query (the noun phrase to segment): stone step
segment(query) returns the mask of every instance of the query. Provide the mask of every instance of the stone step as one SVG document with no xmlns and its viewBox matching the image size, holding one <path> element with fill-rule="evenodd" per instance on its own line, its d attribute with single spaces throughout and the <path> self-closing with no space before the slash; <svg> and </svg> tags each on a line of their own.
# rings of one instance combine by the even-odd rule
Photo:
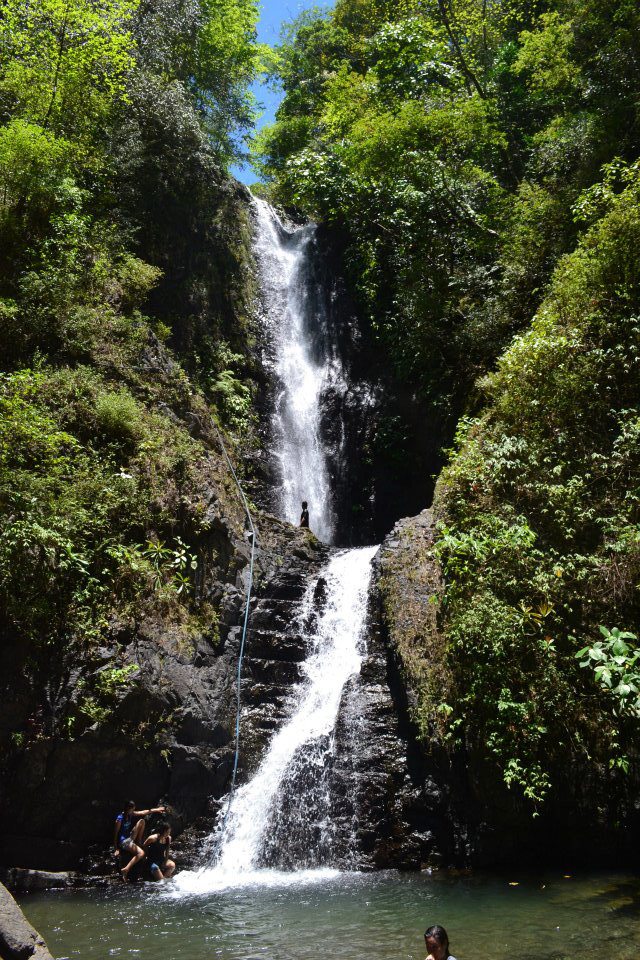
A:
<svg viewBox="0 0 640 960">
<path fill-rule="evenodd" d="M 248 717 L 252 708 L 258 707 L 266 705 L 278 708 L 282 706 L 291 694 L 291 688 L 290 684 L 273 684 L 257 683 L 252 679 L 245 682 L 243 681 L 241 689 L 241 698 L 246 710 L 246 716 Z"/>
<path fill-rule="evenodd" d="M 294 662 L 301 662 L 306 659 L 307 649 L 305 639 L 298 635 L 289 635 L 279 631 L 271 630 L 250 630 L 248 634 L 246 650 L 248 656 L 270 660 Z"/>
<path fill-rule="evenodd" d="M 249 618 L 250 625 L 253 629 L 282 631 L 292 627 L 295 622 L 299 607 L 287 601 L 277 601 L 263 600 Z"/>
<path fill-rule="evenodd" d="M 303 596 L 307 588 L 308 578 L 304 573 L 298 572 L 290 571 L 285 574 L 275 577 L 268 585 L 265 592 L 268 599 L 272 600 L 299 601 Z"/>
<path fill-rule="evenodd" d="M 263 659 L 246 655 L 244 665 L 244 676 L 247 681 L 256 681 L 263 684 L 274 684 L 280 686 L 284 684 L 294 684 L 299 682 L 302 676 L 301 668 L 299 663 L 283 660 Z"/>
<path fill-rule="evenodd" d="M 274 704 L 262 704 L 251 709 L 243 720 L 243 736 L 250 736 L 254 737 L 259 736 L 264 733 L 272 734 L 274 730 L 280 727 L 283 721 L 288 715 L 287 710 L 283 709 L 283 705 L 277 706 Z M 287 700 L 283 700 L 284 705 Z"/>
</svg>

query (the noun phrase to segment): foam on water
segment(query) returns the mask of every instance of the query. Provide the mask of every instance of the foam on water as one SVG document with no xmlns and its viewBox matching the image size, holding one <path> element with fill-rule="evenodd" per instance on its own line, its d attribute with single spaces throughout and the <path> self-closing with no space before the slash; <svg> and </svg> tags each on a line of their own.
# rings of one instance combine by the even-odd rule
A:
<svg viewBox="0 0 640 960">
<path fill-rule="evenodd" d="M 314 885 L 334 880 L 342 876 L 342 872 L 336 869 L 324 868 L 290 871 L 283 871 L 268 869 L 237 871 L 213 867 L 191 872 L 183 872 L 177 875 L 175 879 L 165 884 L 162 891 L 163 896 L 173 899 L 188 896 L 204 896 L 214 893 L 231 890 L 264 889 L 284 889 Z"/>
</svg>

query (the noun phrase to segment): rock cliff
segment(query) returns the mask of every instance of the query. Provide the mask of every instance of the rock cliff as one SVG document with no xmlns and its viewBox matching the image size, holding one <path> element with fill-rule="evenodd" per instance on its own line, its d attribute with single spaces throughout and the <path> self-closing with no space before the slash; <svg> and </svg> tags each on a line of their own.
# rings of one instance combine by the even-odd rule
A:
<svg viewBox="0 0 640 960">
<path fill-rule="evenodd" d="M 109 639 L 97 653 L 98 671 L 114 663 L 135 663 L 139 668 L 132 683 L 119 693 L 108 721 L 91 726 L 78 737 L 56 738 L 40 736 L 5 758 L 6 787 L 1 798 L 4 828 L 0 836 L 0 857 L 4 863 L 42 869 L 66 869 L 89 864 L 91 848 L 98 855 L 111 840 L 113 819 L 128 795 L 144 808 L 162 801 L 169 807 L 174 828 L 179 832 L 202 815 L 211 823 L 217 799 L 226 791 L 232 764 L 235 715 L 235 681 L 248 555 L 247 539 L 221 523 L 229 553 L 226 582 L 219 571 L 201 574 L 201 595 L 219 598 L 219 621 L 199 628 L 152 616 L 135 623 L 113 623 Z M 300 653 L 299 638 L 287 634 L 291 600 L 301 590 L 306 571 L 315 569 L 324 552 L 313 536 L 263 514 L 257 520 L 256 588 L 242 684 L 243 715 L 241 772 L 251 768 L 278 719 L 284 685 L 295 679 Z M 77 699 L 77 665 L 68 679 L 71 700 Z"/>
<path fill-rule="evenodd" d="M 530 806 L 507 787 L 486 745 L 478 742 L 475 730 L 465 729 L 460 736 L 452 737 L 446 726 L 448 707 L 456 698 L 455 658 L 447 647 L 447 610 L 442 608 L 443 579 L 435 550 L 435 527 L 433 510 L 426 510 L 414 517 L 400 520 L 382 545 L 377 566 L 377 587 L 380 606 L 380 631 L 387 650 L 391 690 L 394 694 L 397 716 L 406 723 L 407 753 L 415 782 L 421 794 L 420 815 L 437 812 L 444 827 L 445 847 L 435 831 L 447 862 L 459 865 L 489 866 L 518 864 L 545 865 L 629 863 L 629 838 L 637 837 L 638 819 L 629 784 L 622 791 L 610 769 L 592 767 L 576 744 L 566 766 L 554 770 L 556 788 L 534 818 Z M 403 830 L 402 837 L 411 838 L 411 828 Z"/>
</svg>

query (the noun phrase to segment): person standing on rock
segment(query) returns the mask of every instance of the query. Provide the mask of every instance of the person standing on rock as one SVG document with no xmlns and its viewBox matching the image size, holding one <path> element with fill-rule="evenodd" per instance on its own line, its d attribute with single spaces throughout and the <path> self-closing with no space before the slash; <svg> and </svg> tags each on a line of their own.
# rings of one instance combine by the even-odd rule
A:
<svg viewBox="0 0 640 960">
<path fill-rule="evenodd" d="M 173 875 L 176 866 L 174 861 L 168 858 L 171 840 L 169 823 L 161 822 L 158 826 L 157 832 L 149 836 L 144 843 L 144 851 L 149 863 L 149 867 L 152 878 L 157 881 L 168 879 Z"/>
<path fill-rule="evenodd" d="M 449 939 L 446 931 L 442 926 L 434 925 L 427 928 L 424 935 L 427 952 L 427 956 L 426 960 L 455 960 L 449 949 Z"/>
<path fill-rule="evenodd" d="M 309 528 L 309 516 L 308 505 L 307 501 L 302 501 L 302 510 L 300 522 L 300 527 Z"/>
<path fill-rule="evenodd" d="M 114 837 L 115 857 L 121 854 L 130 855 L 130 860 L 120 871 L 123 879 L 127 880 L 130 869 L 144 857 L 144 852 L 141 846 L 143 838 L 145 823 L 144 817 L 152 813 L 165 814 L 165 808 L 161 807 L 138 811 L 135 808 L 135 802 L 130 800 L 126 802 L 123 812 L 118 815 L 115 822 Z"/>
</svg>

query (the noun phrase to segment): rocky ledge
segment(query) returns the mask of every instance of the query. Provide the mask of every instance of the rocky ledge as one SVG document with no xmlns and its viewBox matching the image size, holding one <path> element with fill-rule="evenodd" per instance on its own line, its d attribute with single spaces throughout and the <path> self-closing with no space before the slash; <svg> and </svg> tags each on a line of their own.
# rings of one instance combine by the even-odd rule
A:
<svg viewBox="0 0 640 960">
<path fill-rule="evenodd" d="M 433 848 L 451 865 L 484 867 L 511 866 L 548 867 L 550 863 L 573 867 L 583 864 L 607 866 L 632 863 L 630 852 L 638 835 L 637 788 L 629 786 L 625 797 L 615 785 L 610 770 L 593 771 L 578 746 L 565 766 L 554 772 L 555 789 L 534 817 L 532 808 L 508 788 L 490 752 L 469 729 L 448 737 L 440 704 L 455 703 L 456 689 L 446 637 L 446 610 L 441 607 L 443 583 L 435 547 L 435 522 L 431 509 L 414 516 L 399 521 L 384 542 L 377 558 L 375 592 L 380 642 L 386 650 L 389 685 L 401 734 L 406 738 L 406 756 L 416 803 L 401 817 L 400 848 L 410 851 L 413 837 L 419 843 L 426 822 L 432 817 Z M 373 850 L 379 849 L 388 821 L 381 820 L 371 841 Z M 376 749 L 376 737 L 365 742 L 365 754 Z M 392 747 L 379 751 L 386 760 L 394 755 Z M 401 809 L 406 790 L 399 789 L 397 809 Z M 386 724 L 384 735 L 388 737 L 393 725 Z"/>
</svg>

